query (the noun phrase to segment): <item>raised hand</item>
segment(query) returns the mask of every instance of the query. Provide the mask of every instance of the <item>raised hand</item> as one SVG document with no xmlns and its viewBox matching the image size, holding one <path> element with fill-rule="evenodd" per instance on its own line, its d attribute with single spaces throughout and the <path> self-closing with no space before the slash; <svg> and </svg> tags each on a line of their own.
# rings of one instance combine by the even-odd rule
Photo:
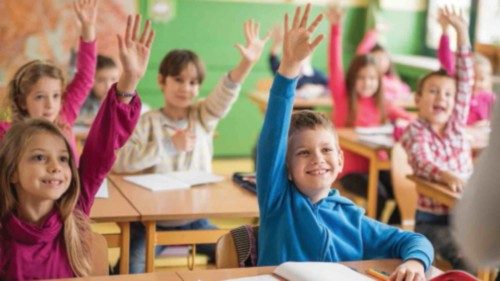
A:
<svg viewBox="0 0 500 281">
<path fill-rule="evenodd" d="M 307 22 L 309 16 L 311 5 L 307 4 L 305 8 L 304 14 L 301 14 L 301 8 L 297 6 L 291 26 L 289 26 L 289 21 L 288 14 L 285 15 L 284 24 L 283 58 L 278 71 L 280 74 L 286 77 L 291 78 L 298 76 L 300 71 L 300 68 L 304 59 L 312 54 L 314 50 L 323 38 L 323 34 L 319 35 L 310 43 L 312 34 L 315 30 L 321 21 L 323 16 L 322 14 L 318 15 L 308 27 Z"/>
<path fill-rule="evenodd" d="M 457 32 L 457 42 L 459 46 L 470 45 L 468 34 L 468 25 L 461 10 L 459 11 L 449 6 L 445 6 L 442 10 L 443 21 L 445 21 L 454 28 Z"/>
<path fill-rule="evenodd" d="M 235 44 L 240 53 L 243 59 L 251 63 L 255 63 L 260 57 L 262 53 L 264 46 L 268 39 L 269 39 L 270 35 L 268 33 L 262 40 L 259 36 L 260 27 L 259 23 L 258 23 L 253 20 L 247 20 L 244 24 L 244 30 L 246 41 L 246 45 L 244 46 L 240 44 Z"/>
<path fill-rule="evenodd" d="M 78 20 L 81 25 L 82 29 L 82 33 L 81 35 L 84 41 L 89 42 L 95 40 L 96 34 L 95 30 L 97 13 L 97 6 L 98 0 L 78 0 L 73 3 L 73 7 L 77 16 Z"/>
<path fill-rule="evenodd" d="M 135 17 L 128 15 L 127 24 L 124 36 L 119 35 L 117 34 L 119 49 L 119 56 L 123 69 L 122 75 L 121 75 L 117 85 L 118 91 L 122 93 L 132 93 L 134 92 L 139 81 L 143 76 L 147 68 L 149 59 L 151 46 L 154 38 L 154 32 L 151 28 L 151 22 L 148 20 L 140 37 L 138 39 L 138 32 L 141 20 L 140 15 L 135 15 Z"/>
<path fill-rule="evenodd" d="M 325 15 L 332 26 L 340 23 L 342 19 L 344 14 L 342 9 L 337 5 L 332 5 L 328 7 L 325 13 Z"/>
<path fill-rule="evenodd" d="M 444 8 L 440 8 L 438 11 L 438 15 L 437 20 L 442 29 L 443 34 L 447 34 L 448 25 L 449 25 L 447 18 L 445 16 Z"/>
<path fill-rule="evenodd" d="M 281 46 L 283 42 L 283 29 L 281 25 L 276 25 L 270 30 L 271 48 L 271 53 L 276 55 L 281 47 Z"/>
</svg>

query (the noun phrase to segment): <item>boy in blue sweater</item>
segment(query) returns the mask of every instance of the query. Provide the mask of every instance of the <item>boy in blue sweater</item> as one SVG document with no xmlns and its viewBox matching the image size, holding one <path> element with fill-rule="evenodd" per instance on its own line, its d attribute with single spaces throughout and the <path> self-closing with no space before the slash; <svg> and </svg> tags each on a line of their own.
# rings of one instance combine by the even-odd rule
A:
<svg viewBox="0 0 500 281">
<path fill-rule="evenodd" d="M 297 80 L 302 60 L 312 53 L 324 36 L 317 36 L 310 44 L 311 34 L 321 21 L 322 15 L 318 16 L 308 28 L 307 21 L 311 5 L 307 5 L 304 14 L 297 8 L 290 28 L 286 14 L 284 34 L 283 59 L 272 86 L 266 115 L 258 146 L 257 169 L 258 200 L 260 209 L 259 247 L 258 265 L 276 265 L 286 261 L 315 261 L 332 262 L 384 258 L 400 258 L 404 261 L 391 276 L 391 280 L 425 280 L 424 270 L 428 269 L 433 259 L 433 248 L 429 241 L 421 235 L 404 231 L 381 223 L 364 216 L 364 211 L 345 198 L 340 196 L 337 190 L 331 190 L 331 186 L 343 166 L 343 157 L 337 142 L 337 137 L 329 120 L 320 114 L 309 111 L 300 111 L 292 115 L 293 102 Z"/>
</svg>

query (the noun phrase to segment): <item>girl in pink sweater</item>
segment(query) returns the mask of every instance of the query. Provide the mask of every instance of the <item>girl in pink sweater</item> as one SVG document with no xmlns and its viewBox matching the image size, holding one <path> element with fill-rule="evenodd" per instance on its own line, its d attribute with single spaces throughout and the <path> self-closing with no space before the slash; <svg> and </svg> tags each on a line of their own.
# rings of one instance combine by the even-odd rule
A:
<svg viewBox="0 0 500 281">
<path fill-rule="evenodd" d="M 46 279 L 81 276 L 87 276 L 92 273 L 90 230 L 88 218 L 97 190 L 111 168 L 115 158 L 115 151 L 125 143 L 132 132 L 139 118 L 141 105 L 135 89 L 147 67 L 150 50 L 154 34 L 148 21 L 141 36 L 136 38 L 140 19 L 138 15 L 133 19 L 129 16 L 125 38 L 118 36 L 121 63 L 124 71 L 117 84 L 112 86 L 93 124 L 83 150 L 79 167 L 77 168 L 69 143 L 63 134 L 53 123 L 43 119 L 31 119 L 18 122 L 7 132 L 0 147 L 0 249 L 0 280 L 11 280 Z"/>
<path fill-rule="evenodd" d="M 399 118 L 408 120 L 412 118 L 408 113 L 384 99 L 381 74 L 378 70 L 375 58 L 370 55 L 361 55 L 354 58 L 349 68 L 345 79 L 342 65 L 341 42 L 341 24 L 342 12 L 337 8 L 333 7 L 328 10 L 327 15 L 331 25 L 331 32 L 329 48 L 329 67 L 330 73 L 329 86 L 333 97 L 334 107 L 332 118 L 336 128 L 362 126 L 366 127 L 382 125 L 390 120 L 394 121 Z M 344 168 L 339 177 L 344 188 L 360 195 L 366 195 L 368 167 L 368 159 L 348 151 L 344 151 Z M 379 190 L 379 206 L 383 206 L 382 201 L 393 196 L 389 175 L 385 173 L 380 175 Z M 382 158 L 388 155 L 381 155 Z"/>
<path fill-rule="evenodd" d="M 65 81 L 63 70 L 49 62 L 37 60 L 27 63 L 17 70 L 13 78 L 9 83 L 8 91 L 11 107 L 13 124 L 28 118 L 42 118 L 55 124 L 63 133 L 69 142 L 73 152 L 76 145 L 75 137 L 72 131 L 72 127 L 79 113 L 81 107 L 92 87 L 94 80 L 96 58 L 95 25 L 97 13 L 97 0 L 88 1 L 78 0 L 74 4 L 74 9 L 82 28 L 80 44 L 77 59 L 77 71 L 72 81 L 65 88 Z M 0 140 L 12 124 L 7 122 L 0 122 Z"/>
</svg>

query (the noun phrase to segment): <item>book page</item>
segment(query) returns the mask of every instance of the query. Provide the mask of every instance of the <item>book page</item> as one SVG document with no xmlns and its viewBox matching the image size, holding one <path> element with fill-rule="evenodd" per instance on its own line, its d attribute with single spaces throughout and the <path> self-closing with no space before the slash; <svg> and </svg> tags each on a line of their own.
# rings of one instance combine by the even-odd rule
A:
<svg viewBox="0 0 500 281">
<path fill-rule="evenodd" d="M 257 275 L 259 276 L 245 277 L 239 278 L 229 279 L 223 280 L 226 281 L 278 281 L 280 280 L 276 278 L 271 275 Z"/>
<path fill-rule="evenodd" d="M 153 191 L 162 191 L 180 189 L 185 189 L 191 186 L 187 183 L 183 182 L 176 179 L 167 175 L 159 174 L 143 174 L 145 175 L 131 176 L 127 176 L 123 178 L 128 181 L 150 190 Z"/>
<path fill-rule="evenodd" d="M 274 273 L 288 280 L 301 281 L 325 281 L 329 280 L 356 281 L 373 281 L 368 277 L 355 271 L 348 267 L 338 263 L 324 262 L 285 262 L 277 267 L 274 271 Z"/>
<path fill-rule="evenodd" d="M 190 185 L 191 186 L 219 182 L 224 180 L 224 177 L 207 172 L 197 171 L 181 171 L 168 173 L 165 175 Z"/>
<path fill-rule="evenodd" d="M 107 198 L 109 197 L 108 190 L 108 180 L 109 179 L 105 178 L 102 183 L 97 193 L 96 194 L 95 198 Z"/>
</svg>

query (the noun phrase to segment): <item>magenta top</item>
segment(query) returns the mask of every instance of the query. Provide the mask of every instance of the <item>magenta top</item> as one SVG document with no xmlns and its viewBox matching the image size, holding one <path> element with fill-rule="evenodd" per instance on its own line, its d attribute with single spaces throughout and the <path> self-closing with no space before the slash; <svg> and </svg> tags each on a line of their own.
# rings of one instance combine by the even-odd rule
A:
<svg viewBox="0 0 500 281">
<path fill-rule="evenodd" d="M 21 220 L 14 213 L 2 218 L 0 226 L 0 280 L 13 280 L 46 279 L 69 277 L 74 277 L 65 249 L 63 233 L 63 223 L 58 212 L 55 208 L 47 217 L 41 228 Z M 82 153 L 78 170 L 81 183 L 81 194 L 77 206 L 84 214 L 89 215 L 96 194 L 102 182 L 111 168 L 115 160 L 115 151 L 123 146 L 133 131 L 140 115 L 141 102 L 138 96 L 134 97 L 130 104 L 120 103 L 116 96 L 116 86 L 112 86 L 91 128 Z"/>
<path fill-rule="evenodd" d="M 332 25 L 329 48 L 329 85 L 334 107 L 332 118 L 334 124 L 336 128 L 346 127 L 348 113 L 348 97 L 342 64 L 341 43 L 341 29 L 340 25 Z M 358 116 L 356 117 L 355 126 L 377 126 L 381 125 L 381 114 L 376 106 L 375 97 L 358 98 Z M 340 177 L 347 174 L 356 172 L 359 173 L 368 173 L 368 159 L 349 151 L 344 151 L 344 167 Z M 408 120 L 412 119 L 411 115 L 402 109 L 386 101 L 385 108 L 389 120 L 395 120 L 399 118 Z"/>
<path fill-rule="evenodd" d="M 61 130 L 70 144 L 74 153 L 76 150 L 76 139 L 73 133 L 72 128 L 79 114 L 81 108 L 93 86 L 96 66 L 96 41 L 86 42 L 80 39 L 80 44 L 76 64 L 76 72 L 72 81 L 67 86 L 64 93 L 62 107 L 58 118 L 55 122 Z M 6 122 L 0 122 L 0 140 L 2 139 L 6 132 L 10 127 L 10 123 Z M 74 154 L 78 164 L 78 157 L 77 153 Z"/>
<path fill-rule="evenodd" d="M 492 112 L 494 103 L 496 99 L 495 93 L 487 91 L 474 91 L 471 97 L 467 122 L 467 125 L 473 125 L 480 121 L 486 120 L 490 120 L 492 116 Z M 450 47 L 449 37 L 447 35 L 443 34 L 440 39 L 440 41 L 437 55 L 442 68 L 451 76 L 456 76 L 455 61 L 455 56 L 451 50 Z"/>
</svg>

